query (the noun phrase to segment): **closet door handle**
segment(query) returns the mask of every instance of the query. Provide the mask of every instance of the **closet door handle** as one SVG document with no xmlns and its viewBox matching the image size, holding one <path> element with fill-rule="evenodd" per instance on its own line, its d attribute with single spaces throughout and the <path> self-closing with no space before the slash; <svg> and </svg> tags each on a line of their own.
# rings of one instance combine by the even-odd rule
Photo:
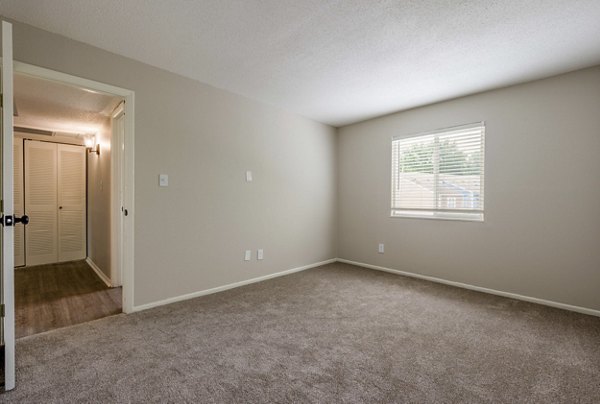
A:
<svg viewBox="0 0 600 404">
<path fill-rule="evenodd" d="M 61 206 L 59 206 L 59 210 L 62 210 L 64 208 Z"/>
</svg>

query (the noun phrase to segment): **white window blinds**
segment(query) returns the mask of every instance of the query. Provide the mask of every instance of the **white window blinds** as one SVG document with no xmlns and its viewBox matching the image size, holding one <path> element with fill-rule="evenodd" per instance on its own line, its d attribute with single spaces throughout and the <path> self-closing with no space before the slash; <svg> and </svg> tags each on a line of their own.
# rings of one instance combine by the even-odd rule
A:
<svg viewBox="0 0 600 404">
<path fill-rule="evenodd" d="M 395 137 L 392 141 L 392 188 L 391 215 L 399 217 L 417 217 L 482 221 L 484 210 L 484 145 L 485 129 L 484 122 L 434 131 L 410 137 Z"/>
</svg>

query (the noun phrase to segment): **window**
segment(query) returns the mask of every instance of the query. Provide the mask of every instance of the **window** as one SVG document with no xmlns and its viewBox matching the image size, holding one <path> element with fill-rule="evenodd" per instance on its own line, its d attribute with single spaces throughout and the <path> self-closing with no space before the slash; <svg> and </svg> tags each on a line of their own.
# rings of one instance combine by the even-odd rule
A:
<svg viewBox="0 0 600 404">
<path fill-rule="evenodd" d="M 484 141 L 485 127 L 483 122 L 430 132 L 408 137 L 395 137 L 392 141 L 392 185 L 391 216 L 483 221 L 484 207 Z"/>
</svg>

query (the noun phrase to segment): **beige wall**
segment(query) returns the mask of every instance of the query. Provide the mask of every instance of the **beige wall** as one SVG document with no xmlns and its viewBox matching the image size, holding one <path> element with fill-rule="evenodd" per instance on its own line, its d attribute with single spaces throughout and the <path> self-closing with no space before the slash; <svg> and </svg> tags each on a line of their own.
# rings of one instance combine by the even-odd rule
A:
<svg viewBox="0 0 600 404">
<path fill-rule="evenodd" d="M 403 112 L 348 126 L 339 130 L 339 257 L 356 261 L 594 309 L 600 309 L 600 137 L 600 66 L 566 75 L 471 96 Z M 415 219 L 389 218 L 391 136 L 417 133 L 477 121 L 486 121 L 485 223 Z M 385 242 L 385 254 L 377 254 L 378 242 Z"/>
<path fill-rule="evenodd" d="M 88 256 L 101 271 L 109 278 L 111 277 L 111 217 L 110 213 L 111 203 L 111 144 L 112 130 L 110 118 L 106 118 L 101 130 L 96 136 L 96 140 L 101 146 L 100 155 L 87 153 L 87 196 L 88 210 L 87 215 L 88 247 Z"/>
<path fill-rule="evenodd" d="M 336 204 L 336 134 L 333 128 L 275 108 L 20 23 L 13 23 L 15 60 L 134 90 L 135 94 L 135 290 L 134 305 L 140 305 L 330 259 L 336 256 L 335 212 Z M 264 248 L 266 258 L 262 261 L 243 262 L 243 250 Z M 170 187 L 158 188 L 158 173 L 169 174 Z M 254 183 L 245 183 L 245 169 L 254 171 Z"/>
</svg>

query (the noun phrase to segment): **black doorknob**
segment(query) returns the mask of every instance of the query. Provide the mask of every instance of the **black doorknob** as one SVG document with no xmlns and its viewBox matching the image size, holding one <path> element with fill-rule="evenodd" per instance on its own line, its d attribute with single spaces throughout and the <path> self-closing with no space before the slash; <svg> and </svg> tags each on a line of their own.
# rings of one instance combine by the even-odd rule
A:
<svg viewBox="0 0 600 404">
<path fill-rule="evenodd" d="M 23 225 L 27 225 L 29 222 L 29 218 L 27 215 L 23 215 L 23 216 L 19 218 L 20 217 L 15 216 L 14 219 L 14 223 L 22 223 Z"/>
</svg>

